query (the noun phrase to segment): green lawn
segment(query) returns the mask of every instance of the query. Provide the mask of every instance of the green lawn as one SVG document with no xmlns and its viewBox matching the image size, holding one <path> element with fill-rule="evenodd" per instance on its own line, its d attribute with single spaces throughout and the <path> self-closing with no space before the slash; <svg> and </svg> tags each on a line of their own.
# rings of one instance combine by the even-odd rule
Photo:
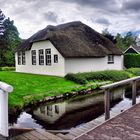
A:
<svg viewBox="0 0 140 140">
<path fill-rule="evenodd" d="M 23 106 L 28 104 L 29 103 L 33 100 L 37 100 L 42 99 L 46 96 L 53 96 L 64 93 L 69 92 L 76 89 L 77 90 L 81 88 L 82 88 L 82 86 L 71 81 L 66 80 L 63 78 L 50 76 L 38 75 L 31 74 L 27 74 L 12 72 L 0 71 L 0 81 L 6 82 L 14 87 L 14 91 L 9 96 L 9 106 L 12 107 L 16 107 L 14 106 L 20 107 L 22 108 Z"/>
</svg>

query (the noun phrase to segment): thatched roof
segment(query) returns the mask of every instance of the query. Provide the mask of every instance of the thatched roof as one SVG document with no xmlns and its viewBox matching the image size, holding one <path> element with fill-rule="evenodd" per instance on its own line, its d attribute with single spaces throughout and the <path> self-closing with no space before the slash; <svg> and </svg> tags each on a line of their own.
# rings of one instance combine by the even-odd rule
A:
<svg viewBox="0 0 140 140">
<path fill-rule="evenodd" d="M 75 22 L 72 22 L 55 26 L 48 26 L 42 30 L 39 31 L 32 36 L 28 39 L 22 42 L 21 45 L 16 48 L 16 52 L 19 51 L 26 51 L 31 49 L 33 42 L 36 42 L 45 40 L 49 40 L 62 55 L 63 56 L 67 58 L 74 57 L 103 57 L 109 54 L 121 55 L 122 54 L 120 50 L 116 47 L 114 45 L 111 41 L 104 37 L 100 34 L 88 26 L 79 21 Z"/>
<path fill-rule="evenodd" d="M 140 46 L 133 45 L 133 47 L 139 54 L 140 52 Z"/>
</svg>

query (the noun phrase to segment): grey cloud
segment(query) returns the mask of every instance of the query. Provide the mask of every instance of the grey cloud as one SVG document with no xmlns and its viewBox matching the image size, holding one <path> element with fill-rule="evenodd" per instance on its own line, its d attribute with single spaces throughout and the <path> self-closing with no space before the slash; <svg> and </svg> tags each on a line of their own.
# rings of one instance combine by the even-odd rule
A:
<svg viewBox="0 0 140 140">
<path fill-rule="evenodd" d="M 140 10 L 140 1 L 138 0 L 130 0 L 132 1 L 127 1 L 123 2 L 123 9 L 126 10 L 131 10 L 135 11 L 135 12 Z"/>
<path fill-rule="evenodd" d="M 58 18 L 57 14 L 54 12 L 50 11 L 46 13 L 44 13 L 44 15 L 45 19 L 52 22 L 57 22 Z"/>
<path fill-rule="evenodd" d="M 110 24 L 109 20 L 108 20 L 104 18 L 98 18 L 100 19 L 96 19 L 95 22 L 101 24 L 106 25 L 110 25 Z"/>
</svg>

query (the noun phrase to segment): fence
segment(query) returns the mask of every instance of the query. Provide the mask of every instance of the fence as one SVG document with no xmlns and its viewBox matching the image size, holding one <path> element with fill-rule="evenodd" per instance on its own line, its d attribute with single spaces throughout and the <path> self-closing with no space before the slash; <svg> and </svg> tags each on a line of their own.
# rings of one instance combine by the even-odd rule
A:
<svg viewBox="0 0 140 140">
<path fill-rule="evenodd" d="M 13 91 L 13 87 L 3 82 L 0 82 L 0 135 L 5 136 L 3 137 L 7 137 L 9 136 L 8 127 L 8 93 L 12 92 Z"/>
<path fill-rule="evenodd" d="M 101 86 L 101 89 L 103 89 L 105 93 L 104 98 L 105 113 L 105 120 L 109 119 L 110 117 L 110 90 L 118 86 L 129 84 L 132 84 L 132 105 L 136 104 L 136 87 L 137 81 L 140 81 L 140 76 L 139 76 L 132 78 L 128 79 L 113 83 L 114 84 L 110 84 L 103 86 Z"/>
</svg>

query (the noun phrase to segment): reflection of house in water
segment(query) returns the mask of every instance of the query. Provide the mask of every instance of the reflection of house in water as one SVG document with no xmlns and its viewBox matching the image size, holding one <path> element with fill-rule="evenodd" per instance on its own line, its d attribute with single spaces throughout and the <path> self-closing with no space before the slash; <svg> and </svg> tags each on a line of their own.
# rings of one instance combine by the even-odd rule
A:
<svg viewBox="0 0 140 140">
<path fill-rule="evenodd" d="M 57 119 L 61 117 L 66 111 L 65 108 L 66 110 L 66 103 L 64 102 L 62 103 L 54 104 L 50 105 L 42 106 L 33 112 L 33 113 L 37 118 L 45 121 L 50 123 L 54 123 Z"/>
<path fill-rule="evenodd" d="M 85 99 L 86 98 L 79 100 L 78 99 L 70 102 L 63 102 L 54 104 L 46 105 L 39 107 L 37 110 L 33 111 L 33 116 L 38 120 L 44 121 L 45 123 L 49 124 L 53 124 L 57 121 L 59 120 L 59 123 L 62 123 L 66 125 L 67 122 L 68 124 L 68 121 L 82 121 L 77 119 L 83 119 L 83 122 L 85 118 L 93 119 L 93 117 L 97 117 L 102 114 L 104 113 L 104 95 L 102 94 L 100 94 L 96 96 L 91 96 Z M 115 99 L 118 103 L 118 100 L 122 100 L 123 96 L 124 92 L 125 94 L 125 89 L 119 88 L 111 92 L 111 101 L 112 99 L 115 103 Z"/>
</svg>

